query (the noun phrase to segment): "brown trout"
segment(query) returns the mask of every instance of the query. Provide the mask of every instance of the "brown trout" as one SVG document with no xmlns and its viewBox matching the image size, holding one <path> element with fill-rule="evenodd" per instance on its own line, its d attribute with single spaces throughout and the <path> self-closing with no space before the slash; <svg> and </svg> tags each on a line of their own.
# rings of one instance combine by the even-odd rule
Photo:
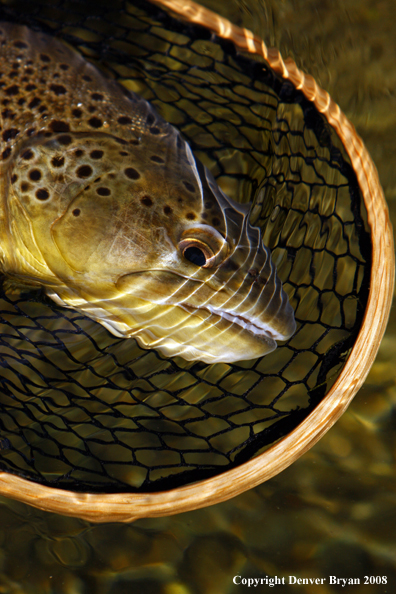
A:
<svg viewBox="0 0 396 594">
<path fill-rule="evenodd" d="M 260 357 L 276 349 L 277 341 L 288 339 L 295 330 L 294 314 L 259 229 L 249 225 L 249 209 L 231 200 L 222 192 L 207 169 L 194 156 L 179 132 L 156 113 L 150 104 L 105 76 L 65 43 L 17 25 L 2 23 L 0 27 L 0 52 L 1 146 L 0 267 L 10 283 L 41 288 L 58 304 L 81 311 L 119 337 L 134 337 L 141 347 L 158 349 L 164 356 L 177 356 L 206 363 L 229 362 Z"/>
</svg>

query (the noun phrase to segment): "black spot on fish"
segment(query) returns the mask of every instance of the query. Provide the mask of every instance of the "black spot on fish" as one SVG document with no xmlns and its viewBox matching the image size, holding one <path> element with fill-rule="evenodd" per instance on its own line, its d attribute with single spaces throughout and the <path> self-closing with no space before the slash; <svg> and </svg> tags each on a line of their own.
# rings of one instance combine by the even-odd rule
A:
<svg viewBox="0 0 396 594">
<path fill-rule="evenodd" d="M 37 89 L 36 85 L 29 83 L 31 84 L 26 85 L 26 89 L 28 92 L 33 91 Z"/>
<path fill-rule="evenodd" d="M 212 220 L 212 225 L 216 227 L 220 225 L 220 220 L 216 217 L 215 216 Z"/>
<path fill-rule="evenodd" d="M 110 189 L 106 187 L 99 187 L 96 191 L 98 195 L 103 196 L 109 196 L 111 193 Z"/>
<path fill-rule="evenodd" d="M 67 64 L 60 64 L 60 69 L 64 71 L 65 71 L 69 69 L 69 65 Z"/>
<path fill-rule="evenodd" d="M 82 78 L 83 80 L 87 82 L 91 82 L 92 80 L 92 78 L 88 75 L 84 75 Z"/>
<path fill-rule="evenodd" d="M 9 147 L 5 149 L 2 153 L 2 159 L 4 160 L 8 158 L 10 156 L 11 152 L 11 148 Z"/>
<path fill-rule="evenodd" d="M 81 178 L 86 178 L 92 175 L 93 170 L 92 169 L 89 165 L 83 165 L 79 167 L 76 172 L 78 177 Z"/>
<path fill-rule="evenodd" d="M 157 135 L 160 133 L 160 129 L 157 127 L 152 127 L 149 129 L 152 134 Z"/>
<path fill-rule="evenodd" d="M 104 98 L 102 94 L 98 93 L 92 93 L 91 96 L 92 100 L 101 101 L 103 101 Z"/>
<path fill-rule="evenodd" d="M 51 164 L 55 167 L 62 167 L 64 164 L 65 160 L 63 156 L 54 156 L 51 161 Z"/>
<path fill-rule="evenodd" d="M 66 94 L 67 90 L 66 89 L 63 85 L 55 84 L 53 84 L 48 88 L 58 96 L 60 96 Z"/>
<path fill-rule="evenodd" d="M 13 174 L 11 177 L 11 183 L 15 183 L 17 181 L 18 177 L 16 174 Z"/>
<path fill-rule="evenodd" d="M 29 160 L 33 158 L 34 156 L 34 154 L 32 150 L 30 149 L 28 149 L 22 153 L 21 157 L 25 160 Z"/>
<path fill-rule="evenodd" d="M 154 123 L 155 119 L 153 115 L 151 114 L 150 113 L 147 117 L 146 121 L 148 126 L 150 126 Z"/>
<path fill-rule="evenodd" d="M 172 213 L 172 209 L 169 205 L 165 205 L 163 209 L 163 210 L 166 215 L 170 215 Z"/>
<path fill-rule="evenodd" d="M 82 149 L 78 149 L 74 151 L 74 155 L 79 158 L 80 157 L 83 155 L 84 155 L 84 151 Z"/>
<path fill-rule="evenodd" d="M 19 130 L 16 128 L 12 128 L 5 130 L 2 135 L 3 140 L 7 142 L 8 141 L 15 138 L 19 133 Z"/>
<path fill-rule="evenodd" d="M 36 107 L 40 105 L 41 101 L 39 98 L 35 97 L 36 98 L 32 99 L 28 105 L 28 106 L 30 109 L 34 109 Z"/>
<path fill-rule="evenodd" d="M 77 118 L 81 118 L 82 114 L 83 113 L 81 109 L 76 108 L 72 110 L 72 112 L 73 116 Z"/>
<path fill-rule="evenodd" d="M 88 120 L 89 125 L 94 128 L 98 128 L 102 127 L 103 123 L 102 120 L 96 117 L 93 117 Z"/>
<path fill-rule="evenodd" d="M 24 192 L 28 191 L 30 187 L 30 185 L 26 182 L 22 182 L 21 185 L 21 191 Z"/>
<path fill-rule="evenodd" d="M 35 196 L 36 194 L 37 199 L 42 200 L 46 200 L 49 198 L 49 194 L 48 190 L 44 188 L 41 188 L 37 190 Z"/>
<path fill-rule="evenodd" d="M 40 60 L 44 62 L 49 63 L 51 60 L 51 58 L 46 54 L 40 54 Z"/>
<path fill-rule="evenodd" d="M 132 123 L 132 119 L 130 117 L 126 116 L 122 116 L 117 119 L 118 123 L 122 125 L 128 125 Z"/>
<path fill-rule="evenodd" d="M 9 96 L 14 96 L 18 94 L 19 92 L 19 86 L 17 85 L 13 85 L 9 87 L 3 91 Z"/>
<path fill-rule="evenodd" d="M 186 218 L 189 220 L 194 220 L 196 219 L 196 215 L 194 213 L 190 212 L 186 214 Z"/>
<path fill-rule="evenodd" d="M 52 120 L 51 124 L 50 122 L 50 127 L 53 132 L 59 133 L 64 132 L 68 132 L 70 131 L 70 127 L 66 122 L 59 120 Z"/>
<path fill-rule="evenodd" d="M 15 41 L 13 45 L 18 48 L 21 49 L 29 48 L 28 47 L 28 46 L 25 42 L 18 40 L 16 41 Z"/>
<path fill-rule="evenodd" d="M 74 209 L 72 212 L 72 214 L 76 217 L 80 215 L 81 211 L 80 209 Z"/>
<path fill-rule="evenodd" d="M 146 195 L 144 195 L 140 200 L 143 205 L 149 207 L 150 207 L 153 205 L 153 201 L 150 196 Z"/>
<path fill-rule="evenodd" d="M 29 172 L 29 177 L 31 181 L 38 181 L 41 179 L 42 175 L 40 170 L 39 169 L 35 169 Z"/>
<path fill-rule="evenodd" d="M 136 169 L 129 167 L 131 168 L 126 168 L 124 171 L 125 174 L 129 179 L 136 180 L 140 178 L 140 174 Z"/>
<path fill-rule="evenodd" d="M 101 159 L 103 156 L 104 152 L 101 150 L 93 150 L 92 152 L 91 150 L 90 157 L 93 159 Z"/>
</svg>

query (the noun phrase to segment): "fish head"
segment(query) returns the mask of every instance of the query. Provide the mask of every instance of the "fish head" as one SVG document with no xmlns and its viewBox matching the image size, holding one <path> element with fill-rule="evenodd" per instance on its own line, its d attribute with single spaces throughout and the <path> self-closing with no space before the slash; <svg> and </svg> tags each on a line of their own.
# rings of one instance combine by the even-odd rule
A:
<svg viewBox="0 0 396 594">
<path fill-rule="evenodd" d="M 234 202 L 222 192 L 208 170 L 191 156 L 196 176 L 196 192 L 200 198 L 195 203 L 194 211 L 190 202 L 189 215 L 178 217 L 177 233 L 167 230 L 172 247 L 167 257 L 156 268 L 127 274 L 118 279 L 117 286 L 124 295 L 132 294 L 157 306 L 153 311 L 153 326 L 166 317 L 160 310 L 167 311 L 170 305 L 174 309 L 168 313 L 167 346 L 162 351 L 168 355 L 178 354 L 187 359 L 198 359 L 207 363 L 236 361 L 258 358 L 275 350 L 278 341 L 286 340 L 292 336 L 296 328 L 294 313 L 277 273 L 268 248 L 264 246 L 260 230 L 249 223 L 250 206 Z"/>
<path fill-rule="evenodd" d="M 19 221 L 15 235 L 19 251 L 34 271 L 33 278 L 42 281 L 50 296 L 66 305 L 80 309 L 120 336 L 135 336 L 143 347 L 156 348 L 168 356 L 180 355 L 189 360 L 197 359 L 209 363 L 256 358 L 276 349 L 276 341 L 288 339 L 295 330 L 294 314 L 271 259 L 270 251 L 263 245 L 260 230 L 249 225 L 249 208 L 231 200 L 222 192 L 206 168 L 194 158 L 189 146 L 172 127 L 165 125 L 156 134 L 128 140 L 106 133 L 60 133 L 47 138 L 40 135 L 21 146 L 10 172 L 9 210 L 11 219 Z"/>
</svg>

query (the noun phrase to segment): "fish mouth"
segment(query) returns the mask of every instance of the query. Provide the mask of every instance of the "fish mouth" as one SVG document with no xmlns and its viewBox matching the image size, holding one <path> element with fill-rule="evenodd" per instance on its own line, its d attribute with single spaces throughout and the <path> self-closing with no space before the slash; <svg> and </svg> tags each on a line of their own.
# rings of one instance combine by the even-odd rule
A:
<svg viewBox="0 0 396 594">
<path fill-rule="evenodd" d="M 284 340 L 289 337 L 286 337 L 275 330 L 269 325 L 249 316 L 233 313 L 215 308 L 209 305 L 198 307 L 193 306 L 187 303 L 180 304 L 180 306 L 193 315 L 200 311 L 205 311 L 220 318 L 228 321 L 241 327 L 242 329 L 259 338 L 264 338 L 271 341 L 278 340 Z"/>
</svg>

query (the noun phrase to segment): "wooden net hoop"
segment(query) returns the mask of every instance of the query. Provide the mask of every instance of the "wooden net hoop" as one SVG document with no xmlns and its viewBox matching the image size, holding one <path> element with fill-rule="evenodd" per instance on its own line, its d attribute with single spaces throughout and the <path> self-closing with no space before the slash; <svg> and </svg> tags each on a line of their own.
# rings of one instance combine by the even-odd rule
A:
<svg viewBox="0 0 396 594">
<path fill-rule="evenodd" d="M 363 383 L 374 360 L 386 327 L 393 295 L 394 273 L 394 258 L 393 235 L 387 207 L 376 169 L 362 141 L 352 125 L 326 92 L 320 88 L 312 77 L 300 71 L 292 59 L 283 60 L 277 48 L 267 48 L 264 42 L 249 31 L 236 26 L 224 18 L 190 0 L 150 0 L 170 10 L 184 20 L 208 28 L 219 37 L 230 40 L 241 50 L 260 55 L 278 75 L 288 80 L 311 102 L 335 130 L 341 140 L 354 168 L 367 211 L 372 243 L 372 264 L 369 297 L 361 329 L 348 359 L 338 379 L 314 411 L 288 435 L 254 459 L 212 478 L 165 492 L 104 494 L 80 493 L 44 486 L 5 472 L 0 472 L 0 493 L 38 508 L 95 522 L 123 521 L 128 522 L 144 517 L 158 517 L 192 510 L 227 500 L 271 478 L 286 468 L 316 443 L 341 416 Z"/>
</svg>

